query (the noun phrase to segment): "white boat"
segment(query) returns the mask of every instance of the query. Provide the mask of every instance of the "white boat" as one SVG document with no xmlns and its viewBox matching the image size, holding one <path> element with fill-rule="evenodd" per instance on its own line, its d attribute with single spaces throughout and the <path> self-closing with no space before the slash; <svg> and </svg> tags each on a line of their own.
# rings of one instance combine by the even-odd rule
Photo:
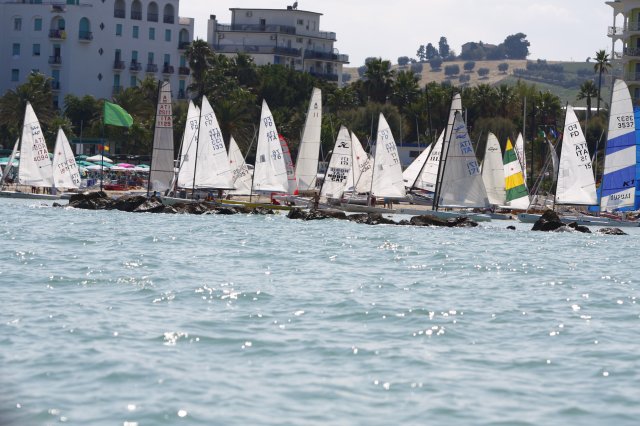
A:
<svg viewBox="0 0 640 426">
<path fill-rule="evenodd" d="M 152 193 L 157 192 L 162 194 L 171 188 L 174 175 L 174 153 L 173 130 L 172 101 L 170 83 L 166 81 L 159 84 L 154 134 L 149 179 L 148 192 Z"/>
<path fill-rule="evenodd" d="M 352 157 L 351 138 L 346 127 L 341 125 L 329 162 L 324 180 L 320 192 L 321 198 L 329 200 L 329 199 L 338 200 L 342 197 L 348 177 L 352 169 Z"/>
<path fill-rule="evenodd" d="M 493 133 L 489 133 L 487 140 L 482 168 L 482 177 L 486 190 L 488 199 L 490 204 L 496 206 L 500 206 L 504 205 L 506 200 L 504 166 L 503 165 L 503 157 L 498 139 Z"/>
<path fill-rule="evenodd" d="M 298 190 L 304 192 L 316 190 L 318 166 L 319 153 L 321 142 L 322 108 L 322 97 L 320 89 L 314 87 L 311 98 L 302 137 L 299 148 L 296 164 L 296 176 Z"/>
<path fill-rule="evenodd" d="M 297 185 L 296 172 L 292 159 L 288 144 L 285 139 L 281 136 L 279 136 L 280 143 L 285 163 L 287 174 L 288 185 L 288 189 L 287 194 L 294 195 L 298 194 L 298 189 Z"/>
<path fill-rule="evenodd" d="M 256 191 L 286 193 L 288 189 L 288 183 L 287 172 L 284 157 L 282 153 L 277 129 L 272 115 L 266 102 L 263 99 L 258 140 L 256 154 L 256 161 L 252 189 Z"/>
<path fill-rule="evenodd" d="M 252 173 L 247 166 L 243 155 L 233 136 L 231 136 L 229 146 L 229 161 L 232 174 L 232 181 L 234 189 L 229 193 L 233 195 L 250 195 L 251 189 Z"/>
<path fill-rule="evenodd" d="M 67 138 L 62 128 L 59 128 L 57 135 L 52 164 L 53 179 L 56 190 L 65 189 L 78 189 L 81 183 L 81 179 L 74 155 Z"/>
<path fill-rule="evenodd" d="M 520 163 L 524 180 L 526 183 L 527 179 L 527 169 L 526 154 L 524 144 L 524 139 L 522 133 L 518 133 L 514 147 L 516 155 Z"/>
<path fill-rule="evenodd" d="M 405 187 L 409 190 L 413 188 L 416 181 L 429 157 L 431 150 L 431 145 L 428 145 L 403 172 L 403 179 L 405 183 Z"/>
<path fill-rule="evenodd" d="M 351 197 L 359 193 L 368 193 L 371 188 L 373 168 L 372 167 L 373 157 L 366 153 L 366 152 L 357 136 L 354 132 L 351 132 L 351 146 L 352 166 L 345 182 L 344 192 L 351 192 Z"/>
<path fill-rule="evenodd" d="M 373 173 L 371 189 L 371 195 L 379 199 L 387 198 L 400 199 L 405 198 L 406 194 L 400 161 L 395 141 L 384 115 L 380 112 L 373 166 Z"/>
<path fill-rule="evenodd" d="M 32 188 L 32 192 L 9 191 L 0 191 L 0 197 L 43 199 L 60 199 L 60 195 L 46 194 L 40 194 L 33 191 L 43 189 L 47 191 L 54 186 L 53 170 L 51 161 L 45 139 L 41 128 L 39 122 L 31 104 L 27 102 L 24 119 L 21 139 L 20 140 L 20 162 L 18 168 L 18 185 L 29 186 Z"/>
<path fill-rule="evenodd" d="M 14 165 L 13 163 L 17 156 L 20 139 L 17 139 L 15 143 L 11 154 L 9 158 L 5 167 L 2 172 L 2 176 L 0 180 L 0 191 L 2 191 L 10 175 Z"/>
<path fill-rule="evenodd" d="M 436 185 L 438 178 L 438 172 L 445 134 L 443 130 L 434 144 L 430 145 L 428 156 L 420 172 L 411 185 L 410 189 L 414 189 L 414 188 L 427 191 L 431 193 L 434 193 L 436 189 Z"/>
<path fill-rule="evenodd" d="M 187 118 L 183 135 L 178 162 L 178 169 L 176 187 L 184 189 L 192 189 L 194 185 L 194 177 L 197 146 L 197 142 L 200 114 L 200 109 L 190 100 L 187 114 Z"/>
<path fill-rule="evenodd" d="M 200 121 L 199 122 L 197 142 L 197 150 L 195 162 L 195 180 L 194 185 L 195 189 L 212 189 L 225 190 L 234 189 L 232 181 L 232 175 L 225 145 L 220 127 L 213 109 L 205 96 L 203 96 L 202 100 Z M 279 142 L 276 134 L 276 142 L 279 148 Z"/>
</svg>

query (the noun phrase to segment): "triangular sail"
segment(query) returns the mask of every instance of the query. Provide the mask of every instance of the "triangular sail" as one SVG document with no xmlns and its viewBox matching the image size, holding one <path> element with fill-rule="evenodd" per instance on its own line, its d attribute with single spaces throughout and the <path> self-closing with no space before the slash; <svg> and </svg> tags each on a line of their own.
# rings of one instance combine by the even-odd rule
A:
<svg viewBox="0 0 640 426">
<path fill-rule="evenodd" d="M 395 141 L 385 117 L 380 112 L 376 144 L 373 172 L 373 179 L 371 191 L 372 195 L 379 197 L 385 197 L 402 198 L 406 196 L 400 161 Z"/>
<path fill-rule="evenodd" d="M 65 134 L 61 128 L 59 128 L 54 150 L 53 165 L 54 186 L 57 188 L 79 188 L 81 183 L 81 179 L 74 155 L 67 138 Z"/>
<path fill-rule="evenodd" d="M 23 185 L 28 185 L 40 187 L 53 187 L 53 182 L 52 164 L 49 156 L 48 149 L 38 120 L 30 103 L 27 101 L 21 141 L 19 172 L 19 183 Z"/>
<path fill-rule="evenodd" d="M 193 186 L 194 172 L 196 158 L 197 140 L 200 113 L 200 109 L 190 100 L 188 109 L 187 116 L 179 160 L 179 168 L 177 182 L 177 187 L 191 189 Z"/>
<path fill-rule="evenodd" d="M 556 204 L 593 205 L 597 203 L 597 197 L 591 160 L 586 140 L 577 117 L 572 106 L 567 106 L 561 153 L 556 192 Z"/>
<path fill-rule="evenodd" d="M 253 188 L 258 191 L 271 192 L 279 192 L 286 193 L 288 189 L 288 183 L 286 167 L 282 152 L 277 129 L 272 115 L 266 101 L 263 100 L 259 132 L 256 155 L 256 162 L 254 171 Z"/>
<path fill-rule="evenodd" d="M 351 140 L 348 129 L 341 125 L 328 166 L 325 178 L 321 190 L 321 196 L 327 198 L 339 198 L 342 196 L 348 176 L 352 168 L 352 155 Z"/>
<path fill-rule="evenodd" d="M 606 146 L 604 174 L 602 179 L 600 211 L 611 211 L 625 207 L 633 207 L 635 202 L 636 143 L 635 136 L 635 118 L 630 94 L 626 83 L 621 80 L 615 80 L 611 103 L 607 145 Z"/>
<path fill-rule="evenodd" d="M 173 130 L 172 101 L 170 82 L 163 82 L 159 90 L 155 122 L 155 126 L 149 182 L 149 190 L 163 193 L 170 188 L 174 173 L 174 153 Z"/>
<path fill-rule="evenodd" d="M 4 169 L 2 174 L 2 178 L 0 182 L 0 188 L 3 188 L 13 167 L 13 162 L 16 157 L 18 149 L 19 143 L 19 139 L 17 139 L 15 143 L 7 164 Z"/>
<path fill-rule="evenodd" d="M 489 202 L 471 140 L 461 114 L 456 112 L 449 143 L 448 151 L 444 160 L 443 170 L 438 199 L 438 206 L 463 207 L 487 207 Z"/>
<path fill-rule="evenodd" d="M 322 97 L 320 89 L 314 88 L 312 94 L 301 142 L 300 143 L 296 165 L 296 176 L 298 189 L 302 191 L 311 191 L 315 190 L 317 177 L 318 167 L 319 152 L 321 141 L 322 107 Z"/>
<path fill-rule="evenodd" d="M 527 178 L 527 172 L 526 154 L 524 144 L 524 140 L 523 136 L 520 132 L 516 139 L 514 149 L 521 165 L 523 176 L 526 184 Z"/>
<path fill-rule="evenodd" d="M 405 187 L 411 189 L 414 183 L 423 169 L 425 164 L 429 157 L 431 145 L 428 145 L 416 158 L 403 172 L 403 179 L 405 183 Z"/>
<path fill-rule="evenodd" d="M 528 209 L 530 202 L 527 189 L 525 184 L 521 166 L 510 139 L 508 138 L 503 159 L 505 180 L 506 201 L 506 205 L 515 209 L 526 210 Z"/>
<path fill-rule="evenodd" d="M 371 155 L 367 154 L 355 133 L 351 132 L 351 137 L 352 161 L 352 166 L 345 183 L 345 191 L 353 191 L 359 193 L 369 192 L 371 188 L 372 174 L 373 171 L 372 166 L 373 159 Z"/>
<path fill-rule="evenodd" d="M 504 167 L 503 162 L 503 157 L 498 139 L 493 133 L 489 133 L 482 167 L 482 177 L 486 190 L 488 199 L 490 204 L 498 206 L 503 206 L 506 200 Z"/>
<path fill-rule="evenodd" d="M 218 122 L 214 112 L 205 95 L 202 97 L 201 116 L 198 134 L 197 159 L 195 174 L 195 188 L 223 189 L 233 189 L 232 178 L 226 149 Z"/>
<path fill-rule="evenodd" d="M 428 157 L 420 174 L 415 180 L 412 187 L 432 192 L 435 192 L 436 185 L 441 154 L 442 152 L 444 137 L 444 131 L 442 131 L 439 137 L 434 144 L 430 147 L 430 151 Z"/>
<path fill-rule="evenodd" d="M 251 187 L 252 175 L 245 162 L 245 160 L 240 149 L 232 135 L 230 139 L 229 148 L 229 160 L 233 178 L 232 179 L 234 187 L 233 194 L 240 195 L 250 195 L 251 191 Z"/>
<path fill-rule="evenodd" d="M 288 187 L 288 194 L 298 195 L 296 172 L 292 159 L 288 144 L 286 140 L 283 136 L 279 135 L 279 138 L 284 159 L 287 173 Z"/>
<path fill-rule="evenodd" d="M 454 139 L 450 138 L 453 131 L 455 117 L 456 113 L 462 113 L 462 106 L 461 95 L 457 92 L 452 99 L 452 103 L 450 109 L 450 113 L 445 132 L 441 152 L 440 159 L 445 159 L 448 154 L 449 150 L 449 145 Z M 443 174 L 445 167 L 438 166 L 438 177 L 437 182 L 442 182 Z"/>
</svg>

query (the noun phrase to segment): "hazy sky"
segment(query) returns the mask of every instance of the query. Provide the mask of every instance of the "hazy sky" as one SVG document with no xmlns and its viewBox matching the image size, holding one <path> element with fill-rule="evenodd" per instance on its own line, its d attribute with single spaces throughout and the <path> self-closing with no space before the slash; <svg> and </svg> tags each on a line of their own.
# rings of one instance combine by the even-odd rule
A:
<svg viewBox="0 0 640 426">
<path fill-rule="evenodd" d="M 524 32 L 531 44 L 529 59 L 566 60 L 584 61 L 588 57 L 593 57 L 596 50 L 602 49 L 611 50 L 611 42 L 607 36 L 607 28 L 613 24 L 613 9 L 602 0 L 353 0 L 298 0 L 299 9 L 323 13 L 321 20 L 321 31 L 336 31 L 338 40 L 335 46 L 340 52 L 350 55 L 350 66 L 361 66 L 367 56 L 380 56 L 395 62 L 399 56 L 415 57 L 419 45 L 431 42 L 436 46 L 441 35 L 447 37 L 450 47 L 459 53 L 462 44 L 468 41 L 480 41 L 499 45 L 509 34 Z M 231 23 L 230 7 L 252 8 L 285 8 L 294 1 L 278 0 L 180 0 L 180 16 L 196 18 L 195 36 L 206 40 L 206 26 L 209 15 L 216 14 L 220 23 Z"/>
</svg>

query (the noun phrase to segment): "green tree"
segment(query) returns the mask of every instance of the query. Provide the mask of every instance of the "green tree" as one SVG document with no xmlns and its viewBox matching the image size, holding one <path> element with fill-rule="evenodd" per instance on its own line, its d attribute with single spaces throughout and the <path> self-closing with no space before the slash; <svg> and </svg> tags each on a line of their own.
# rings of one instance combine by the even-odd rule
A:
<svg viewBox="0 0 640 426">
<path fill-rule="evenodd" d="M 438 50 L 430 43 L 427 44 L 425 53 L 426 57 L 426 60 L 429 61 L 437 56 L 438 56 Z"/>
<path fill-rule="evenodd" d="M 196 99 L 200 99 L 203 91 L 203 80 L 207 71 L 210 67 L 213 57 L 213 53 L 205 40 L 199 39 L 195 39 L 189 46 L 186 52 L 186 56 L 191 72 L 192 83 L 188 88 L 189 91 L 196 94 Z"/>
<path fill-rule="evenodd" d="M 379 58 L 374 58 L 367 63 L 367 69 L 365 72 L 365 87 L 368 95 L 371 101 L 385 104 L 392 92 L 393 79 L 395 72 L 391 69 L 391 65 L 390 61 Z"/>
<path fill-rule="evenodd" d="M 526 40 L 526 35 L 522 33 L 518 33 L 511 35 L 507 36 L 503 44 L 507 58 L 512 59 L 526 59 L 529 54 L 530 41 Z"/>
<path fill-rule="evenodd" d="M 419 61 L 423 62 L 424 61 L 427 59 L 426 54 L 425 46 L 424 45 L 420 45 L 419 48 L 416 53 L 417 56 Z"/>
<path fill-rule="evenodd" d="M 64 99 L 64 115 L 70 120 L 76 135 L 90 135 L 95 137 L 99 134 L 92 135 L 90 132 L 93 122 L 101 120 L 101 105 L 99 101 L 92 96 L 86 95 L 80 98 L 72 94 L 67 94 Z"/>
<path fill-rule="evenodd" d="M 429 63 L 432 70 L 433 71 L 435 71 L 440 70 L 443 62 L 443 59 L 439 56 L 437 56 L 430 59 Z"/>
<path fill-rule="evenodd" d="M 446 37 L 442 36 L 439 41 L 439 56 L 443 58 L 445 60 L 449 58 L 450 52 L 450 48 Z"/>
<path fill-rule="evenodd" d="M 601 87 L 602 87 L 602 75 L 608 72 L 611 67 L 611 63 L 609 59 L 609 55 L 604 50 L 600 50 L 596 52 L 594 70 L 598 75 L 598 83 L 597 106 L 597 113 L 601 112 L 600 111 Z"/>
<path fill-rule="evenodd" d="M 595 84 L 592 80 L 587 80 L 581 84 L 579 92 L 576 98 L 578 100 L 586 99 L 587 109 L 587 119 L 589 120 L 591 117 L 591 108 L 592 104 L 591 99 L 599 97 L 599 91 Z"/>
</svg>

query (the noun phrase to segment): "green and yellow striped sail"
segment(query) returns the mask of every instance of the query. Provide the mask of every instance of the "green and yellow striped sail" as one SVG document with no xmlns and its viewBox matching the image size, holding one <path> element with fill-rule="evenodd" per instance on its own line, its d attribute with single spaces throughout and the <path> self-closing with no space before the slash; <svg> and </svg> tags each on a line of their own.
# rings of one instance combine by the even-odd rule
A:
<svg viewBox="0 0 640 426">
<path fill-rule="evenodd" d="M 510 139 L 508 138 L 503 159 L 505 179 L 506 203 L 510 206 L 517 209 L 527 209 L 529 205 L 528 191 L 525 184 L 521 165 L 518 159 Z"/>
</svg>

